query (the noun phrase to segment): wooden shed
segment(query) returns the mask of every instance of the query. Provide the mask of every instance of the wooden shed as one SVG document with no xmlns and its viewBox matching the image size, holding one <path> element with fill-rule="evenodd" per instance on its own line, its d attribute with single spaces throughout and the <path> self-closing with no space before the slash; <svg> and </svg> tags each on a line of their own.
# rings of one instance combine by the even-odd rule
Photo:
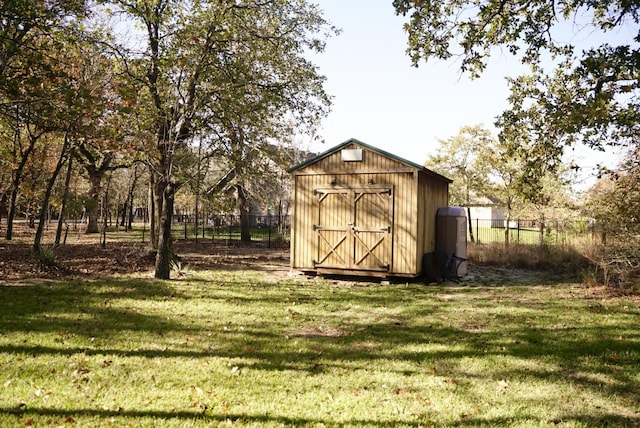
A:
<svg viewBox="0 0 640 428">
<path fill-rule="evenodd" d="M 398 157 L 354 139 L 351 139 L 323 153 L 289 169 L 292 177 L 291 267 L 297 270 L 331 274 L 416 277 L 423 273 L 423 259 L 435 251 L 437 208 L 448 206 L 448 186 L 451 180 L 420 165 Z"/>
</svg>

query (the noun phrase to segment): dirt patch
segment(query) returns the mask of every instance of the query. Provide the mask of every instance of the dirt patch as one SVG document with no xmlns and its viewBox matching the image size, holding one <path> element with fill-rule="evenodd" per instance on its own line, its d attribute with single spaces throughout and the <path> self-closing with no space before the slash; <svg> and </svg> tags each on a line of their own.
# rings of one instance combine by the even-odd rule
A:
<svg viewBox="0 0 640 428">
<path fill-rule="evenodd" d="M 19 228 L 10 242 L 0 238 L 0 283 L 16 284 L 31 280 L 57 280 L 76 277 L 97 278 L 101 277 L 131 275 L 153 278 L 154 255 L 150 253 L 148 243 L 132 241 L 132 235 L 119 230 L 108 236 L 107 245 L 100 245 L 100 236 L 74 233 L 68 243 L 55 249 L 55 264 L 42 265 L 32 254 L 33 233 L 26 229 Z M 181 266 L 187 270 L 255 270 L 265 272 L 264 281 L 278 282 L 290 279 L 292 275 L 302 275 L 289 269 L 289 250 L 269 248 L 262 243 L 239 246 L 229 246 L 218 243 L 175 240 L 174 245 L 175 252 L 180 256 Z M 532 270 L 470 265 L 469 275 L 451 286 L 483 286 L 496 287 L 514 285 L 547 285 L 577 283 L 576 278 L 555 273 L 536 272 Z M 631 298 L 635 301 L 640 301 L 639 291 L 594 286 L 587 289 L 596 298 Z M 354 286 L 372 286 L 380 283 L 380 279 L 372 278 L 325 278 L 339 284 Z"/>
<path fill-rule="evenodd" d="M 18 239 L 14 241 L 0 241 L 0 281 L 12 281 L 28 279 L 61 279 L 67 277 L 99 277 L 137 274 L 152 277 L 154 266 L 154 256 L 149 250 L 148 244 L 140 242 L 109 242 L 104 246 L 96 242 L 80 242 L 64 245 L 55 249 L 54 263 L 44 264 L 34 257 L 30 243 Z M 183 268 L 197 270 L 217 269 L 238 270 L 264 270 L 281 277 L 289 274 L 289 256 L 287 251 L 280 249 L 271 249 L 258 246 L 229 247 L 217 244 L 178 240 L 174 242 L 174 248 L 179 257 Z M 99 238 L 93 236 L 94 241 Z"/>
<path fill-rule="evenodd" d="M 149 270 L 153 265 L 153 259 L 142 245 L 130 243 L 116 243 L 103 247 L 99 244 L 77 244 L 61 246 L 55 250 L 52 263 L 41 263 L 32 253 L 31 245 L 23 243 L 2 243 L 0 247 L 0 278 L 7 280 L 33 278 L 61 278 L 69 276 L 100 276 L 140 272 Z"/>
<path fill-rule="evenodd" d="M 275 281 L 290 275 L 289 260 L 289 250 L 267 248 L 260 244 L 237 246 L 227 246 L 210 243 L 195 243 L 191 241 L 178 241 L 173 244 L 176 252 L 180 257 L 180 261 L 183 267 L 195 270 L 256 270 L 268 272 Z"/>
</svg>

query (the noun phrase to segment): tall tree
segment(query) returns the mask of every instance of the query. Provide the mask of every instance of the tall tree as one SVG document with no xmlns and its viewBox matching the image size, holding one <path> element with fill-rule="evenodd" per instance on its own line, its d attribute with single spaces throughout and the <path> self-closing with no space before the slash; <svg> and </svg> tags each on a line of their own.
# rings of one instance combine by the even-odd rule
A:
<svg viewBox="0 0 640 428">
<path fill-rule="evenodd" d="M 34 238 L 33 251 L 36 256 L 40 256 L 42 252 L 42 241 L 49 209 L 49 205 L 55 183 L 61 170 L 65 164 L 70 158 L 70 149 L 73 143 L 69 140 L 69 136 L 66 132 L 62 138 L 63 142 L 60 146 L 58 158 L 53 169 L 46 182 L 45 188 L 40 209 L 38 222 Z"/>
<path fill-rule="evenodd" d="M 102 159 L 113 159 L 116 155 L 112 153 L 120 150 L 123 132 L 121 113 L 128 111 L 121 106 L 128 103 L 127 90 L 119 90 L 122 86 L 114 75 L 112 62 L 102 55 L 95 45 L 97 35 L 84 30 L 79 22 L 75 27 L 65 28 L 63 32 L 54 34 L 57 50 L 48 55 L 56 60 L 57 75 L 51 86 L 57 90 L 51 97 L 51 106 L 47 120 L 47 127 L 59 135 L 62 142 L 58 161 L 47 183 L 37 231 L 35 236 L 34 251 L 38 254 L 49 201 L 59 173 L 64 165 L 71 157 L 73 153 L 87 155 L 83 157 L 78 154 L 77 159 L 85 160 L 101 150 Z M 103 161 L 101 166 L 109 167 L 109 161 Z M 90 144 L 91 141 L 101 141 L 102 145 Z M 88 147 L 97 148 L 93 152 Z M 86 167 L 86 162 L 81 163 Z"/>
<path fill-rule="evenodd" d="M 16 0 L 0 4 L 0 115 L 5 117 L 4 123 L 12 128 L 14 134 L 10 160 L 11 180 L 6 237 L 11 239 L 16 200 L 24 169 L 40 138 L 47 133 L 57 129 L 55 122 L 57 102 L 67 94 L 61 92 L 60 84 L 64 79 L 64 72 L 58 56 L 60 49 L 75 33 L 74 29 L 86 13 L 84 1 L 78 0 Z"/>
<path fill-rule="evenodd" d="M 54 240 L 54 247 L 59 247 L 62 233 L 62 228 L 65 221 L 66 213 L 66 206 L 68 198 L 70 186 L 71 179 L 73 171 L 73 158 L 71 155 L 67 160 L 67 169 L 63 186 L 62 194 L 60 200 L 60 207 L 57 227 L 56 228 L 56 232 Z"/>
<path fill-rule="evenodd" d="M 148 94 L 149 107 L 153 113 L 153 138 L 146 150 L 151 174 L 155 223 L 157 230 L 155 278 L 169 279 L 172 256 L 171 229 L 175 194 L 184 181 L 185 166 L 181 161 L 192 159 L 189 144 L 201 125 L 225 113 L 216 107 L 216 99 L 237 93 L 237 88 L 248 85 L 286 95 L 289 103 L 285 111 L 294 111 L 305 104 L 314 106 L 318 101 L 302 98 L 309 93 L 283 83 L 282 68 L 276 66 L 276 61 L 296 60 L 290 70 L 296 70 L 299 87 L 306 88 L 313 85 L 317 95 L 324 96 L 315 67 L 303 59 L 307 49 L 319 51 L 323 49 L 324 32 L 328 27 L 316 6 L 297 0 L 194 2 L 175 0 L 148 0 L 138 1 L 120 0 L 109 3 L 142 26 L 144 33 L 144 46 L 132 47 L 123 57 L 132 76 Z M 238 79 L 234 64 L 243 64 L 236 60 L 246 53 L 260 60 L 247 62 L 256 70 L 261 70 L 266 80 Z M 124 45 L 117 50 L 122 53 L 128 50 Z"/>
<path fill-rule="evenodd" d="M 467 207 L 467 215 L 471 241 L 475 242 L 472 225 L 470 207 L 474 197 L 484 196 L 487 192 L 491 169 L 488 161 L 487 150 L 491 149 L 493 138 L 488 130 L 479 125 L 472 126 L 466 126 L 460 129 L 458 135 L 445 140 L 441 140 L 436 154 L 429 157 L 425 164 L 429 168 L 453 179 L 450 189 L 451 203 Z"/>
<path fill-rule="evenodd" d="M 134 88 L 125 76 L 117 72 L 115 63 L 100 52 L 100 47 L 93 44 L 83 46 L 83 54 L 73 66 L 76 73 L 77 91 L 84 94 L 84 99 L 76 100 L 76 103 L 84 103 L 85 109 L 78 112 L 80 121 L 74 134 L 76 139 L 74 154 L 89 183 L 86 202 L 87 222 L 86 233 L 99 233 L 98 209 L 102 188 L 102 182 L 106 174 L 115 170 L 131 166 L 136 156 L 134 138 L 135 130 L 129 130 L 128 117 L 137 102 Z"/>
<path fill-rule="evenodd" d="M 499 200 L 505 211 L 505 246 L 509 246 L 509 225 L 515 213 L 523 213 L 526 208 L 529 213 L 535 212 L 541 226 L 541 238 L 543 236 L 545 220 L 557 212 L 557 208 L 567 203 L 566 187 L 567 181 L 561 174 L 551 173 L 542 169 L 533 181 L 529 163 L 539 161 L 527 147 L 526 135 L 530 132 L 525 127 L 519 134 L 514 131 L 510 135 L 517 140 L 511 141 L 494 137 L 491 132 L 481 126 L 462 127 L 458 135 L 442 141 L 436 155 L 431 156 L 424 165 L 453 179 L 451 187 L 451 202 L 470 208 L 474 198 L 486 197 Z M 470 209 L 468 211 L 470 238 L 474 241 Z"/>
<path fill-rule="evenodd" d="M 515 212 L 524 205 L 524 198 L 522 194 L 521 179 L 524 170 L 523 166 L 526 159 L 516 153 L 514 154 L 510 144 L 503 144 L 503 140 L 493 138 L 491 144 L 485 148 L 482 155 L 484 164 L 491 165 L 490 177 L 490 181 L 487 192 L 501 201 L 505 210 L 505 222 L 504 239 L 505 247 L 510 246 L 510 237 L 509 226 Z"/>
<path fill-rule="evenodd" d="M 16 116 L 12 139 L 11 139 L 9 155 L 5 160 L 11 172 L 10 186 L 8 192 L 7 225 L 5 236 L 6 240 L 11 240 L 13 236 L 13 224 L 17 206 L 17 202 L 20 186 L 23 180 L 24 172 L 31 155 L 36 147 L 36 144 L 45 133 L 44 131 L 37 130 L 33 128 L 30 122 L 31 118 L 31 109 L 27 106 L 26 114 L 22 115 L 19 112 L 20 107 L 16 107 Z"/>
</svg>

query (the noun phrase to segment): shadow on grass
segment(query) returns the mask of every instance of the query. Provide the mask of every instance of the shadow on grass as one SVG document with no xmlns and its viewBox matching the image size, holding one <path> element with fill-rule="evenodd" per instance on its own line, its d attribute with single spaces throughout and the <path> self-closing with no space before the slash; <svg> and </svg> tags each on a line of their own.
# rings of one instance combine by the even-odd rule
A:
<svg viewBox="0 0 640 428">
<path fill-rule="evenodd" d="M 100 418 L 121 418 L 125 419 L 130 418 L 138 419 L 145 418 L 168 421 L 176 419 L 187 421 L 199 421 L 205 423 L 233 422 L 239 424 L 276 424 L 282 426 L 323 426 L 328 425 L 334 427 L 368 426 L 375 427 L 402 426 L 423 426 L 423 424 L 415 421 L 394 420 L 390 421 L 360 420 L 351 420 L 343 422 L 337 422 L 330 420 L 281 416 L 217 413 L 208 410 L 202 411 L 169 411 L 119 410 L 115 411 L 91 409 L 66 410 L 29 407 L 25 409 L 12 409 L 0 408 L 0 413 L 12 414 L 22 418 L 35 416 L 65 418 L 93 417 Z"/>
<path fill-rule="evenodd" d="M 469 358 L 502 357 L 541 362 L 540 367 L 496 369 L 478 376 L 506 379 L 566 380 L 584 389 L 621 397 L 630 402 L 640 402 L 636 371 L 640 366 L 640 332 L 637 328 L 637 307 L 617 308 L 613 311 L 595 304 L 589 308 L 560 299 L 519 298 L 517 292 L 527 293 L 528 288 L 510 289 L 508 294 L 492 288 L 407 286 L 403 287 L 321 284 L 311 285 L 248 283 L 207 286 L 206 281 L 194 282 L 190 289 L 173 283 L 124 279 L 119 280 L 61 283 L 0 288 L 0 333 L 19 332 L 52 332 L 104 339 L 85 346 L 61 343 L 59 347 L 49 344 L 12 343 L 0 345 L 0 353 L 10 354 L 71 356 L 77 354 L 202 359 L 217 357 L 238 360 L 248 369 L 280 371 L 295 370 L 316 376 L 331 368 L 350 370 L 366 369 L 370 363 L 379 360 L 410 362 L 409 369 L 397 368 L 406 376 L 428 374 L 464 379 L 471 377 L 464 363 Z M 219 301 L 231 306 L 231 311 L 259 311 L 275 307 L 275 313 L 286 313 L 287 322 L 274 318 L 271 311 L 253 318 L 241 317 L 239 321 L 216 320 L 215 330 L 204 335 L 201 327 L 189 324 L 181 312 L 160 315 L 119 304 L 130 300 L 163 302 L 176 300 L 184 313 L 192 305 Z M 17 412 L 27 415 L 116 417 L 199 418 L 210 422 L 232 420 L 290 425 L 328 423 L 336 427 L 342 424 L 329 421 L 274 417 L 184 412 L 107 411 L 38 409 L 30 407 Z M 153 349 L 137 343 L 130 350 L 111 345 L 109 339 L 120 330 L 160 335 L 167 331 L 196 337 L 197 343 L 188 347 L 169 342 L 163 349 Z M 615 415 L 594 416 L 575 414 L 561 420 L 586 424 L 636 426 L 639 420 Z M 464 418 L 457 426 L 508 425 L 519 421 Z M 341 425 L 348 426 L 421 425 L 411 421 L 380 422 L 354 419 Z M 586 311 L 594 315 L 586 320 L 573 319 Z M 16 413 L 15 409 L 0 409 L 3 413 Z M 620 318 L 611 323 L 613 314 Z"/>
<path fill-rule="evenodd" d="M 67 410 L 48 408 L 38 408 L 30 406 L 26 408 L 0 408 L 0 414 L 15 415 L 17 423 L 21 419 L 40 417 L 57 418 L 88 418 L 111 419 L 113 423 L 118 423 L 118 419 L 122 419 L 121 423 L 126 423 L 128 419 L 135 419 L 140 423 L 146 418 L 156 421 L 160 420 L 167 422 L 174 420 L 191 421 L 197 421 L 207 424 L 229 422 L 236 424 L 275 424 L 281 426 L 320 426 L 343 427 L 412 427 L 435 426 L 427 420 L 415 420 L 397 419 L 380 421 L 378 420 L 352 419 L 340 422 L 329 419 L 293 417 L 270 415 L 259 415 L 224 413 L 217 413 L 210 410 L 198 411 L 180 411 L 128 410 L 124 409 L 112 410 L 84 409 Z M 549 420 L 541 420 L 538 416 L 522 415 L 511 417 L 478 418 L 465 416 L 452 423 L 447 423 L 446 426 L 471 427 L 513 426 L 526 421 L 541 424 L 559 425 L 573 422 L 589 426 L 620 426 L 628 427 L 640 425 L 640 417 L 625 417 L 613 414 L 591 415 L 578 413 L 574 415 L 568 414 L 561 418 L 556 418 Z"/>
<path fill-rule="evenodd" d="M 591 415 L 578 413 L 576 414 L 568 414 L 560 418 L 552 418 L 548 420 L 542 420 L 538 417 L 525 415 L 517 417 L 483 418 L 465 417 L 460 420 L 446 425 L 454 427 L 475 427 L 518 426 L 525 422 L 534 423 L 540 426 L 548 425 L 553 426 L 560 426 L 578 424 L 578 426 L 596 427 L 635 427 L 640 426 L 640 417 L 628 417 L 612 414 Z"/>
<path fill-rule="evenodd" d="M 152 282 L 130 279 L 110 279 L 106 281 L 81 281 L 36 283 L 7 286 L 0 286 L 0 312 L 4 315 L 0 320 L 0 333 L 17 331 L 70 333 L 88 337 L 109 337 L 122 330 L 145 331 L 163 331 L 182 328 L 181 324 L 173 318 L 141 312 L 135 309 L 128 309 L 112 303 L 120 299 L 147 300 L 163 301 L 176 298 L 186 298 L 169 285 L 159 282 Z"/>
</svg>

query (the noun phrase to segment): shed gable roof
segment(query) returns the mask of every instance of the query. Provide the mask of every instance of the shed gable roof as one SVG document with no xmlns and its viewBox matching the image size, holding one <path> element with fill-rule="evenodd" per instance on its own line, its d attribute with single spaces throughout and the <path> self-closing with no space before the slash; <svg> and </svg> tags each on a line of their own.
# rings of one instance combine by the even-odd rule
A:
<svg viewBox="0 0 640 428">
<path fill-rule="evenodd" d="M 395 155 L 365 143 L 353 138 L 352 138 L 330 149 L 292 167 L 287 170 L 287 172 L 292 173 L 317 162 L 327 157 L 332 155 L 349 146 L 355 144 L 380 155 L 394 160 L 407 166 L 426 173 L 431 176 L 438 178 L 448 183 L 452 183 L 452 180 L 435 172 L 430 170 L 423 166 Z"/>
</svg>

